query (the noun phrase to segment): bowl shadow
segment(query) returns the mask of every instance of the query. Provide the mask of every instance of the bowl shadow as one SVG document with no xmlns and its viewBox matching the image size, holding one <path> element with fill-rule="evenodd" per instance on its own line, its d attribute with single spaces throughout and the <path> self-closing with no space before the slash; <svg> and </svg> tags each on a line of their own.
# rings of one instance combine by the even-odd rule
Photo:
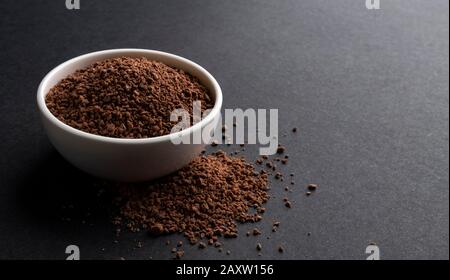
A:
<svg viewBox="0 0 450 280">
<path fill-rule="evenodd" d="M 48 153 L 39 159 L 39 161 L 31 167 L 26 176 L 24 176 L 17 187 L 17 199 L 16 204 L 22 214 L 33 222 L 42 225 L 58 225 L 63 227 L 70 222 L 78 222 L 84 224 L 92 224 L 97 223 L 108 224 L 110 220 L 110 208 L 107 203 L 102 203 L 105 198 L 101 195 L 103 187 L 106 182 L 85 173 L 74 167 L 63 158 L 63 157 L 53 149 Z"/>
</svg>

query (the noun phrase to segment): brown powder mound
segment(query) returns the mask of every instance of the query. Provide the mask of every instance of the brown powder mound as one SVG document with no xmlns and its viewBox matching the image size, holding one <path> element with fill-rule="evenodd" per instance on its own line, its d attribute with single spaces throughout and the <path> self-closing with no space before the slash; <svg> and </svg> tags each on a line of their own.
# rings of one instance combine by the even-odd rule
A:
<svg viewBox="0 0 450 280">
<path fill-rule="evenodd" d="M 132 230 L 148 229 L 152 234 L 162 234 L 178 232 L 183 233 L 193 244 L 202 238 L 208 238 L 217 241 L 216 236 L 237 237 L 237 227 L 236 222 L 255 222 L 261 220 L 258 210 L 268 200 L 267 175 L 263 172 L 256 172 L 253 166 L 243 159 L 230 157 L 220 151 L 213 155 L 196 157 L 190 164 L 176 173 L 148 186 L 119 186 L 120 214 L 114 221 L 123 221 Z M 255 213 L 249 213 L 250 208 L 255 208 Z"/>
<path fill-rule="evenodd" d="M 46 104 L 50 111 L 60 120 L 68 125 L 83 131 L 104 136 L 119 138 L 143 138 L 159 136 L 168 134 L 175 123 L 170 122 L 170 113 L 176 109 L 184 109 L 190 113 L 192 120 L 193 102 L 199 100 L 202 104 L 202 111 L 213 107 L 213 101 L 208 91 L 197 79 L 181 70 L 170 67 L 162 63 L 142 58 L 121 57 L 97 62 L 86 68 L 78 71 L 64 79 L 51 89 L 46 97 Z"/>
</svg>

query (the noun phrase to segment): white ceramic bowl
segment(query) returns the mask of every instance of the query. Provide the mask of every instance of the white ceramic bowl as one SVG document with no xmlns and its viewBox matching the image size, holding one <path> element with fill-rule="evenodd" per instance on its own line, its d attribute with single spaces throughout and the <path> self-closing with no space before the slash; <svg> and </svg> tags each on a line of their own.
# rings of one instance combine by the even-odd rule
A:
<svg viewBox="0 0 450 280">
<path fill-rule="evenodd" d="M 212 75 L 199 65 L 187 59 L 171 54 L 159 51 L 140 49 L 114 49 L 95 52 L 76 57 L 61 64 L 48 73 L 44 78 L 39 86 L 37 94 L 37 103 L 43 124 L 49 138 L 54 146 L 64 158 L 80 169 L 92 175 L 116 181 L 126 181 L 130 182 L 150 180 L 173 172 L 189 163 L 203 148 L 205 144 L 174 144 L 170 138 L 190 135 L 202 129 L 214 130 L 222 104 L 222 93 L 219 85 Z M 57 119 L 48 109 L 45 102 L 45 97 L 51 88 L 61 80 L 77 70 L 84 68 L 97 61 L 120 56 L 137 57 L 143 57 L 162 62 L 166 64 L 183 70 L 198 78 L 203 85 L 207 87 L 215 101 L 212 111 L 203 119 L 195 125 L 176 133 L 157 137 L 138 139 L 111 138 L 87 133 L 69 126 Z"/>
</svg>

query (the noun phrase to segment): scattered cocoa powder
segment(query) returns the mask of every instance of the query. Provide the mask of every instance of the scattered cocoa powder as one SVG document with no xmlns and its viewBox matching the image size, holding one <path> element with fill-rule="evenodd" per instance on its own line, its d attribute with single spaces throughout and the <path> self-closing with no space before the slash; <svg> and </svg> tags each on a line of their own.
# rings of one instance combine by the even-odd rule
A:
<svg viewBox="0 0 450 280">
<path fill-rule="evenodd" d="M 277 158 L 262 156 L 254 163 L 262 165 L 259 171 L 255 171 L 255 166 L 247 161 L 242 157 L 229 156 L 221 150 L 210 155 L 203 154 L 195 159 L 187 166 L 177 172 L 159 180 L 145 184 L 131 185 L 119 184 L 115 198 L 118 202 L 119 214 L 112 219 L 116 225 L 122 225 L 127 227 L 132 231 L 146 230 L 152 234 L 158 235 L 173 233 L 183 233 L 188 239 L 191 244 L 197 244 L 198 249 L 203 249 L 209 246 L 216 248 L 218 252 L 225 252 L 228 256 L 232 251 L 225 251 L 218 237 L 229 237 L 233 238 L 238 236 L 237 222 L 256 222 L 262 219 L 261 215 L 267 210 L 262 206 L 269 198 L 268 176 L 273 176 L 277 179 L 282 180 L 284 175 L 280 172 L 273 172 Z M 177 259 L 184 257 L 183 245 L 180 240 L 172 250 L 173 257 Z M 257 236 L 263 233 L 256 227 L 246 232 L 247 236 L 253 235 Z M 277 232 L 281 222 L 274 220 L 272 224 L 272 233 Z M 292 203 L 286 196 L 283 200 L 284 207 L 292 208 Z M 291 180 L 290 184 L 294 185 L 294 173 L 288 173 Z M 284 247 L 280 245 L 276 247 L 279 253 L 284 253 Z M 262 245 L 257 243 L 258 256 L 262 251 Z M 289 159 L 287 154 L 278 160 Z M 308 184 L 308 190 L 314 188 L 309 186 L 315 184 Z M 284 146 L 280 152 L 285 153 Z M 286 185 L 285 190 L 290 191 Z M 270 235 L 264 238 L 270 239 Z"/>
<path fill-rule="evenodd" d="M 66 77 L 50 90 L 46 97 L 46 104 L 51 113 L 64 123 L 75 128 L 89 133 L 116 138 L 143 138 L 159 136 L 169 134 L 175 122 L 170 122 L 170 113 L 176 109 L 183 109 L 189 112 L 192 121 L 193 101 L 201 101 L 202 112 L 213 107 L 213 101 L 207 89 L 194 77 L 182 70 L 170 67 L 162 63 L 144 58 L 119 57 L 97 62 Z"/>
<path fill-rule="evenodd" d="M 220 151 L 212 155 L 197 157 L 187 166 L 175 173 L 148 185 L 121 185 L 118 189 L 117 199 L 119 203 L 120 211 L 119 216 L 128 228 L 135 231 L 147 228 L 153 234 L 161 234 L 179 232 L 184 234 L 193 244 L 204 238 L 213 238 L 214 236 L 237 237 L 237 227 L 236 222 L 255 222 L 261 220 L 261 215 L 249 213 L 249 208 L 256 207 L 257 213 L 262 213 L 262 204 L 268 200 L 267 187 L 267 174 L 255 172 L 253 165 L 240 158 L 231 157 Z"/>
</svg>

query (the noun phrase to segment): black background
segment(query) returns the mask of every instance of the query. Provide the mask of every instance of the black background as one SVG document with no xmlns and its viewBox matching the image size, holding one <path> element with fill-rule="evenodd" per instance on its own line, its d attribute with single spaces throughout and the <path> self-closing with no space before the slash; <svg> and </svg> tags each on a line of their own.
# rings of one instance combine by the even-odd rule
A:
<svg viewBox="0 0 450 280">
<path fill-rule="evenodd" d="M 284 171 L 296 173 L 293 192 L 287 194 L 294 202 L 292 210 L 282 206 L 283 184 L 274 183 L 264 220 L 257 225 L 264 231 L 260 237 L 241 237 L 225 241 L 225 249 L 232 252 L 228 255 L 209 249 L 186 248 L 186 259 L 366 259 L 365 248 L 371 242 L 378 243 L 382 259 L 436 259 L 449 257 L 449 94 L 449 27 L 448 0 L 381 0 L 381 10 L 367 10 L 363 1 L 346 0 L 332 1 L 141 1 L 81 0 L 81 10 L 66 10 L 64 0 L 42 1 L 5 0 L 0 5 L 0 61 L 1 65 L 0 102 L 0 259 L 64 259 L 66 245 L 78 244 L 83 259 L 169 259 L 171 246 L 164 245 L 166 240 L 183 240 L 181 236 L 152 238 L 143 233 L 124 233 L 115 245 L 114 227 L 109 223 L 108 209 L 96 199 L 95 179 L 83 174 L 64 161 L 51 146 L 40 123 L 35 101 L 37 85 L 47 72 L 67 59 L 96 50 L 130 47 L 162 50 L 186 57 L 202 65 L 216 77 L 224 92 L 224 108 L 278 108 L 281 142 L 287 147 L 290 160 Z M 304 195 L 306 183 L 319 183 L 321 189 L 310 198 Z M 281 221 L 280 230 L 272 235 L 270 231 L 272 219 Z M 245 155 L 251 160 L 256 156 L 256 147 L 248 147 Z M 258 241 L 263 245 L 262 256 L 258 256 L 255 246 Z M 286 249 L 282 255 L 275 250 L 281 243 Z M 254 225 L 242 225 L 241 234 Z M 142 242 L 143 248 L 134 248 L 138 241 Z M 294 127 L 299 129 L 296 135 L 289 131 Z M 60 217 L 72 217 L 69 222 Z"/>
</svg>

